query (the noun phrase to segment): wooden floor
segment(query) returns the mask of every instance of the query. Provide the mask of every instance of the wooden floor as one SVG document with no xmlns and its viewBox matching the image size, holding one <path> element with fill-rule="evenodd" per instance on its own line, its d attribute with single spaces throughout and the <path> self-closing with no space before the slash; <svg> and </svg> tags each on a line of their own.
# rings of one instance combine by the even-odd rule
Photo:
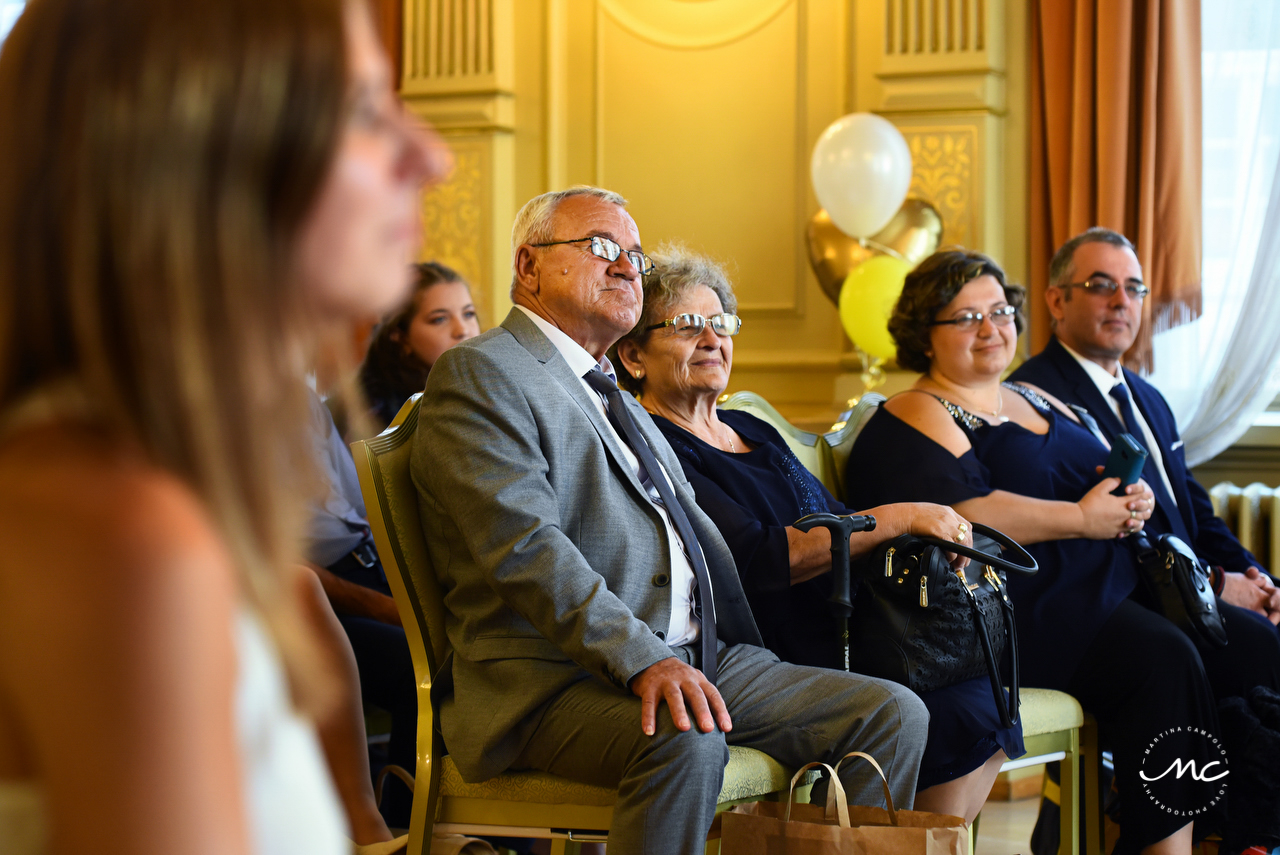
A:
<svg viewBox="0 0 1280 855">
<path fill-rule="evenodd" d="M 1040 800 L 1037 796 L 1015 801 L 988 801 L 981 814 L 974 855 L 1025 855 L 1030 852 L 1030 840 L 1038 812 Z"/>
</svg>

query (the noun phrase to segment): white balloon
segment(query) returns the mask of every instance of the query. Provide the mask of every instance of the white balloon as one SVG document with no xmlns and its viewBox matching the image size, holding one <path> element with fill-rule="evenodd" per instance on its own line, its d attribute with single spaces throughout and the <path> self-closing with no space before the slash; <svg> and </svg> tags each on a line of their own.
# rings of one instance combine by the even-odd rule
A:
<svg viewBox="0 0 1280 855">
<path fill-rule="evenodd" d="M 884 118 L 868 113 L 854 113 L 838 119 L 823 132 L 815 145 L 811 162 L 811 177 L 816 196 L 834 224 L 849 236 L 860 238 L 874 235 L 888 223 L 904 202 L 912 176 L 912 161 L 906 141 L 896 127 Z"/>
</svg>

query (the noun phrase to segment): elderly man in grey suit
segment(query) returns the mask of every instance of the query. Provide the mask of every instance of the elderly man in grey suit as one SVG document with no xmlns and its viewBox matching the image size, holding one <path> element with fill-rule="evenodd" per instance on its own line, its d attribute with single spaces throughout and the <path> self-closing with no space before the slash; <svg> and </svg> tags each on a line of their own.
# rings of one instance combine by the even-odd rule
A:
<svg viewBox="0 0 1280 855">
<path fill-rule="evenodd" d="M 863 749 L 885 766 L 896 805 L 910 806 L 927 732 L 927 712 L 918 698 L 899 685 L 852 674 L 780 663 L 761 643 L 727 545 L 699 508 L 674 454 L 641 406 L 613 385 L 606 350 L 638 321 L 641 307 L 641 275 L 649 264 L 624 198 L 599 188 L 579 187 L 534 198 L 522 208 L 513 227 L 513 309 L 501 326 L 445 352 L 429 375 L 412 467 L 433 562 L 443 587 L 452 655 L 440 682 L 443 739 L 465 780 L 480 781 L 508 769 L 536 769 L 619 790 L 608 842 L 610 854 L 702 852 L 731 744 L 757 748 L 792 766 Z M 840 773 L 854 801 L 879 803 L 878 777 L 853 761 Z"/>
</svg>

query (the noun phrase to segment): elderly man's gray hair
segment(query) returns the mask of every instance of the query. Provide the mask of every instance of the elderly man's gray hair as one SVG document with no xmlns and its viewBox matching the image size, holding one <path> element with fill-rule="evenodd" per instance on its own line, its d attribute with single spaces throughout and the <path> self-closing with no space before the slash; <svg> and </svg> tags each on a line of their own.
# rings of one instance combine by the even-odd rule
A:
<svg viewBox="0 0 1280 855">
<path fill-rule="evenodd" d="M 516 285 L 516 256 L 520 245 L 548 242 L 554 238 L 554 214 L 560 203 L 566 199 L 577 196 L 590 196 L 623 208 L 627 207 L 627 200 L 616 192 L 589 185 L 576 185 L 563 190 L 548 192 L 535 197 L 526 202 L 517 214 L 512 227 L 511 248 L 511 258 L 512 274 L 511 293 L 514 297 Z"/>
</svg>

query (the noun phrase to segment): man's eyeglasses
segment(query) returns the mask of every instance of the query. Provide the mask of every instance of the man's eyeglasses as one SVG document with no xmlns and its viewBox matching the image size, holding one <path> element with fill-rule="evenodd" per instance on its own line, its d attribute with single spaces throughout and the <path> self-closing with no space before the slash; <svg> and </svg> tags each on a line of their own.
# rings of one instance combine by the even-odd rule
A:
<svg viewBox="0 0 1280 855">
<path fill-rule="evenodd" d="M 536 247 L 547 247 L 565 244 L 576 244 L 590 241 L 589 250 L 594 256 L 612 262 L 616 261 L 624 252 L 630 262 L 641 275 L 649 275 L 655 267 L 649 257 L 639 250 L 623 250 L 619 244 L 609 238 L 601 236 L 533 244 L 530 245 Z"/>
<path fill-rule="evenodd" d="M 677 334 L 692 336 L 700 335 L 709 321 L 714 332 L 721 336 L 731 337 L 736 335 L 740 332 L 743 322 L 741 318 L 734 314 L 726 313 L 717 314 L 707 318 L 697 313 L 685 313 L 666 320 L 646 327 L 644 331 L 650 331 L 669 326 L 673 327 Z"/>
<path fill-rule="evenodd" d="M 1115 295 L 1120 287 L 1118 283 L 1106 276 L 1094 276 L 1084 282 L 1059 285 L 1062 289 L 1081 288 L 1092 295 L 1109 298 Z M 1123 286 L 1126 293 L 1131 300 L 1141 300 L 1150 294 L 1150 288 L 1142 284 L 1129 283 Z"/>
<path fill-rule="evenodd" d="M 959 329 L 966 332 L 973 331 L 979 328 L 985 319 L 997 326 L 1006 326 L 1014 322 L 1017 311 L 1016 307 L 1009 305 L 984 314 L 980 312 L 976 313 L 968 312 L 950 319 L 932 321 L 930 326 L 947 325 L 954 325 Z"/>
</svg>

